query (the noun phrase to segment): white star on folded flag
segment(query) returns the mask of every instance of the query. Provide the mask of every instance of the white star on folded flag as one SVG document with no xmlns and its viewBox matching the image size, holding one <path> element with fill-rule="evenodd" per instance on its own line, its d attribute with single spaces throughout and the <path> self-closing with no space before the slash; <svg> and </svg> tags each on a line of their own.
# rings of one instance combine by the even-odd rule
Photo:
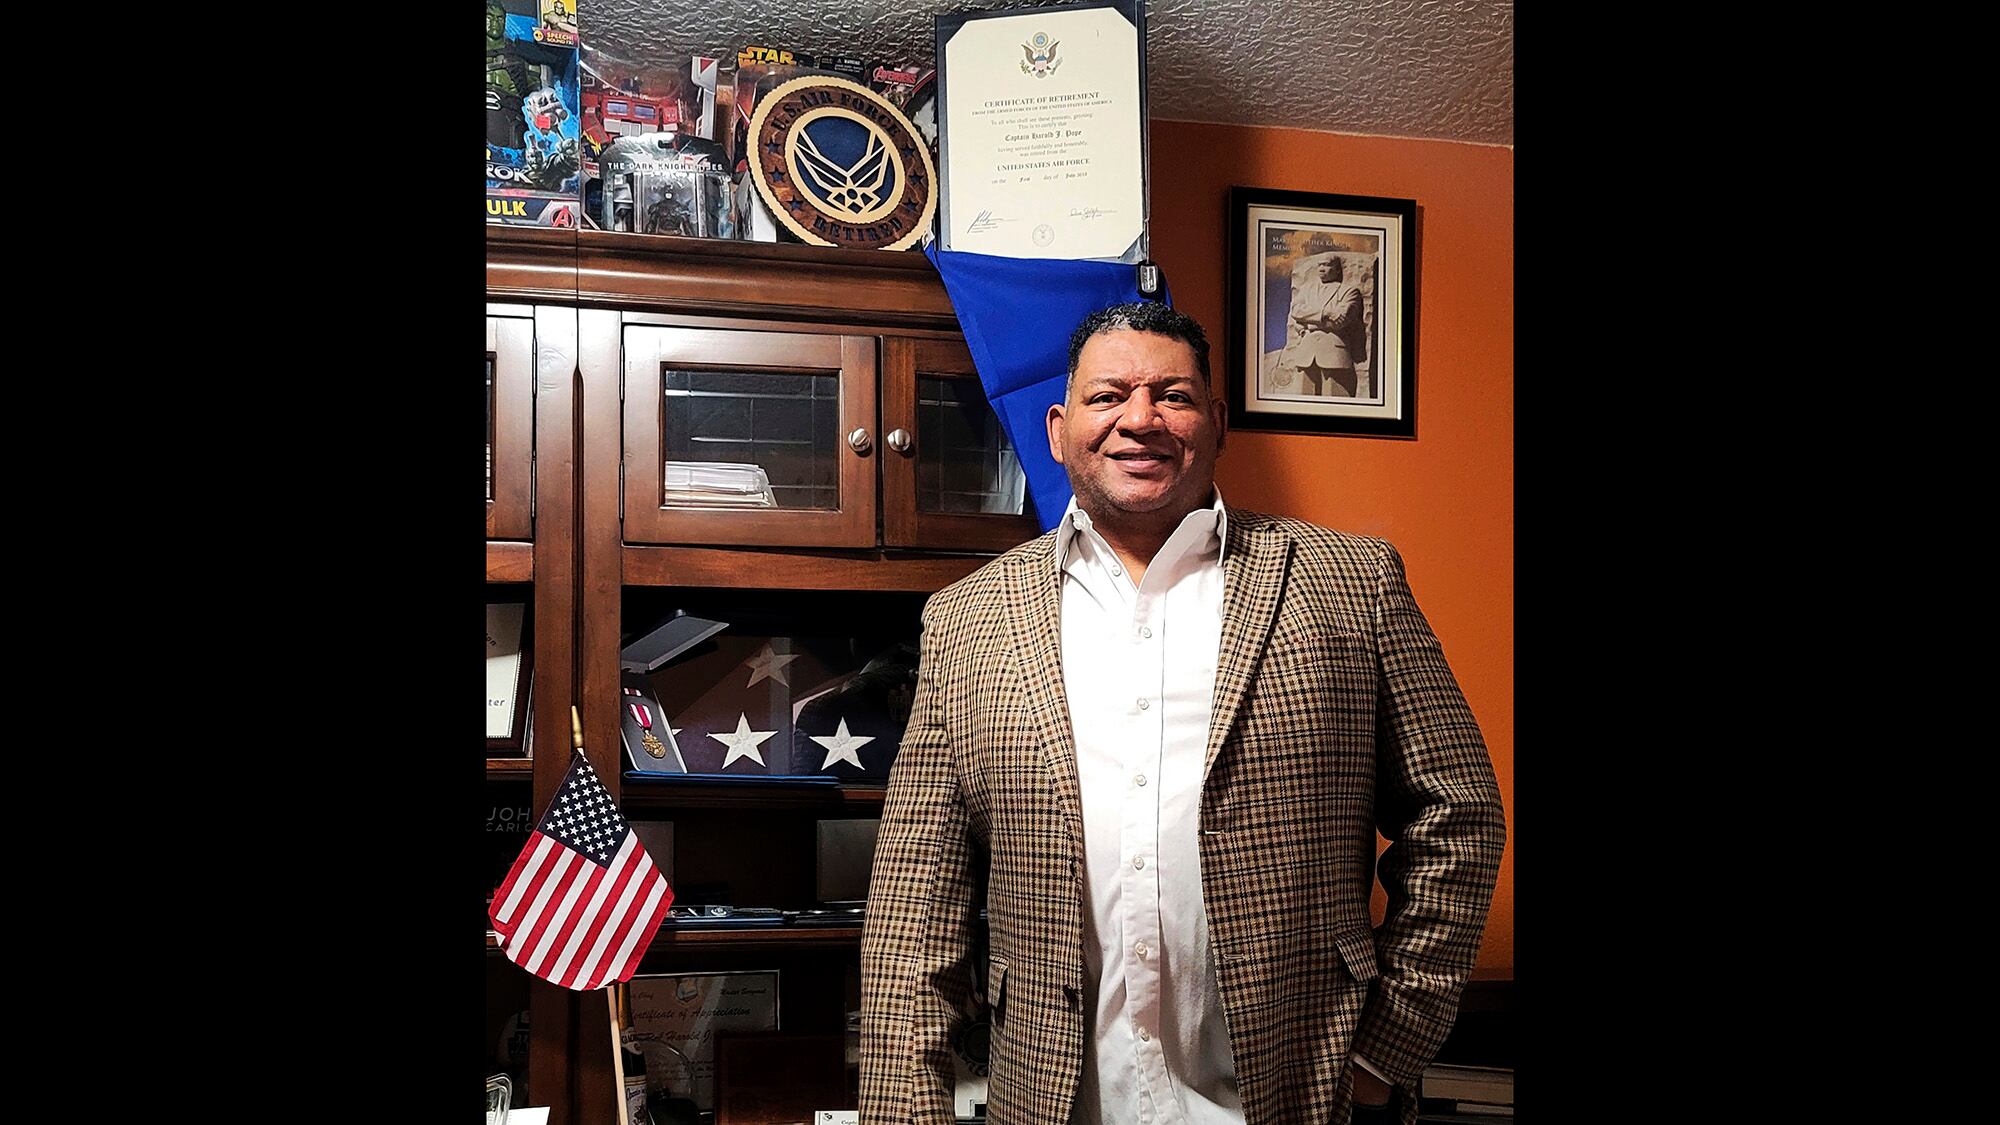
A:
<svg viewBox="0 0 2000 1125">
<path fill-rule="evenodd" d="M 747 721 L 747 714 L 739 712 L 739 723 L 734 733 L 708 735 L 730 748 L 721 764 L 725 768 L 738 758 L 750 758 L 762 765 L 767 765 L 758 746 L 774 735 L 776 731 L 752 731 Z"/>
<path fill-rule="evenodd" d="M 785 669 L 788 664 L 798 659 L 797 655 L 775 653 L 767 641 L 758 655 L 744 662 L 752 671 L 747 687 L 753 686 L 761 679 L 769 678 L 782 685 L 789 687 L 788 674 Z"/>
<path fill-rule="evenodd" d="M 838 761 L 846 761 L 858 768 L 863 768 L 856 753 L 859 747 L 875 740 L 875 736 L 851 736 L 844 717 L 839 720 L 836 734 L 832 736 L 808 736 L 813 741 L 827 748 L 829 752 L 822 766 L 822 770 L 829 768 Z"/>
<path fill-rule="evenodd" d="M 591 990 L 632 977 L 673 901 L 672 891 L 582 754 L 573 750 L 569 772 L 496 894 L 488 912 L 505 956 L 534 975 L 572 990 Z"/>
</svg>

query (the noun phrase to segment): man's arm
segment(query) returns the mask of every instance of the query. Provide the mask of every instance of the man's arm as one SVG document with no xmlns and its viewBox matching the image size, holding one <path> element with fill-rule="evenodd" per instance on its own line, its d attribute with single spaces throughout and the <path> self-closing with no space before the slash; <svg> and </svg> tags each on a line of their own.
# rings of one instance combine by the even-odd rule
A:
<svg viewBox="0 0 2000 1125">
<path fill-rule="evenodd" d="M 1365 1010 L 1352 1049 L 1397 1084 L 1411 1088 L 1441 1045 L 1456 1017 L 1459 995 L 1475 959 L 1497 876 L 1506 831 L 1499 792 L 1485 743 L 1436 639 L 1411 594 L 1401 558 L 1392 546 L 1382 541 L 1378 578 L 1377 624 L 1380 694 L 1377 740 L 1376 822 L 1390 844 L 1378 866 L 1389 899 L 1386 919 L 1374 937 L 1382 974 Z"/>
<path fill-rule="evenodd" d="M 955 1120 L 951 1033 L 973 1010 L 974 848 L 944 720 L 930 613 L 927 607 L 911 719 L 889 779 L 870 884 L 862 944 L 861 1119 L 867 1125 L 917 1123 L 949 1125 Z"/>
<path fill-rule="evenodd" d="M 1320 319 L 1323 330 L 1336 334 L 1344 340 L 1363 323 L 1364 308 L 1360 289 L 1349 285 L 1341 288 L 1329 303 L 1325 312 Z"/>
</svg>

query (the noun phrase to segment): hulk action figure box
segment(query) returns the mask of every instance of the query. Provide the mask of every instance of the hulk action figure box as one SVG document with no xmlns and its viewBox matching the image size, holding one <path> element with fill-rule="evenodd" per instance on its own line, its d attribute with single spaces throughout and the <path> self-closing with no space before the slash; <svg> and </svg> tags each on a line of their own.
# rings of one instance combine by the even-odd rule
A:
<svg viewBox="0 0 2000 1125">
<path fill-rule="evenodd" d="M 487 72 L 486 155 L 487 221 L 540 226 L 575 227 L 581 183 L 579 152 L 581 123 L 576 0 L 485 0 Z"/>
</svg>

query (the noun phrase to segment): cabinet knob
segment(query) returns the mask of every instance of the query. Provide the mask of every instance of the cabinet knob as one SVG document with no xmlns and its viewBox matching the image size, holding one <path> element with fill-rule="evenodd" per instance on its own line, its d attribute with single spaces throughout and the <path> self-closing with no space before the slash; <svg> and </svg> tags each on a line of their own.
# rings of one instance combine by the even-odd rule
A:
<svg viewBox="0 0 2000 1125">
<path fill-rule="evenodd" d="M 870 450 L 872 443 L 871 435 L 866 427 L 854 429 L 847 437 L 848 444 L 858 454 L 865 454 Z"/>
<path fill-rule="evenodd" d="M 898 427 L 888 435 L 886 440 L 889 446 L 900 454 L 910 454 L 914 444 L 912 436 L 907 430 Z"/>
</svg>

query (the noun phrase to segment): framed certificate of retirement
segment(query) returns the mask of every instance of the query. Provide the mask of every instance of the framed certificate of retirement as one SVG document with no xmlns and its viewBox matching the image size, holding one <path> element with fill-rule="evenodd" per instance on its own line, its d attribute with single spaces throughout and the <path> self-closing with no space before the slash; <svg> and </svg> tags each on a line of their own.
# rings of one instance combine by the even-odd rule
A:
<svg viewBox="0 0 2000 1125">
<path fill-rule="evenodd" d="M 944 14 L 936 17 L 939 143 L 941 164 L 940 243 L 943 249 L 1011 257 L 1140 261 L 1147 256 L 1148 158 L 1143 0 L 1089 0 L 1064 6 Z"/>
</svg>

